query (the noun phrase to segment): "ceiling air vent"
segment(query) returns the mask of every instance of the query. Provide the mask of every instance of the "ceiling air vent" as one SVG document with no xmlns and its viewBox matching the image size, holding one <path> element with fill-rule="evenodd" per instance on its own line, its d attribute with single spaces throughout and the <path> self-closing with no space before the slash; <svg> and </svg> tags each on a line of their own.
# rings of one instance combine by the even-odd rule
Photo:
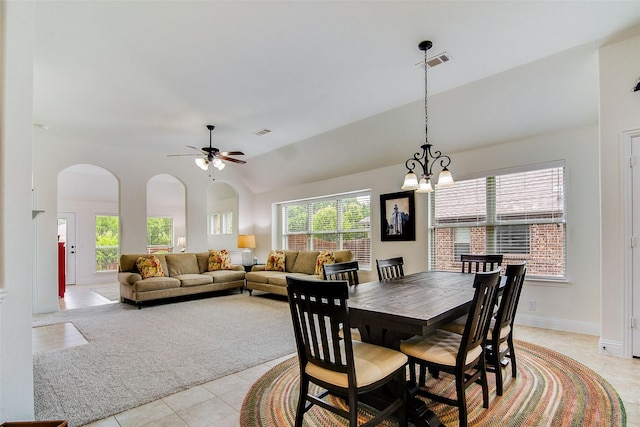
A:
<svg viewBox="0 0 640 427">
<path fill-rule="evenodd" d="M 262 136 L 267 134 L 271 132 L 271 130 L 264 128 L 257 130 L 251 133 L 257 136 Z"/>
<path fill-rule="evenodd" d="M 445 62 L 449 62 L 452 58 L 447 52 L 443 52 L 439 54 L 429 58 L 427 58 L 427 64 L 429 68 L 432 68 Z M 421 61 L 415 64 L 417 66 L 423 67 L 425 61 Z"/>
</svg>

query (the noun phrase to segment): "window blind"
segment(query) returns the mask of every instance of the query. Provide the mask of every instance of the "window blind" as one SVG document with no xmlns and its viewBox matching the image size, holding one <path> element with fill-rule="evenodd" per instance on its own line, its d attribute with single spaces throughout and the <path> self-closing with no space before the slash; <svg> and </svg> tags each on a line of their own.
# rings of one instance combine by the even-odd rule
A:
<svg viewBox="0 0 640 427">
<path fill-rule="evenodd" d="M 430 235 L 431 239 L 430 264 L 433 269 L 458 271 L 462 268 L 458 257 L 463 253 L 486 254 L 500 253 L 504 255 L 505 263 L 527 261 L 528 277 L 540 277 L 556 279 L 564 278 L 566 271 L 566 231 L 564 177 L 564 167 L 550 167 L 541 169 L 458 181 L 455 187 L 438 189 L 431 197 L 431 210 Z"/>
</svg>

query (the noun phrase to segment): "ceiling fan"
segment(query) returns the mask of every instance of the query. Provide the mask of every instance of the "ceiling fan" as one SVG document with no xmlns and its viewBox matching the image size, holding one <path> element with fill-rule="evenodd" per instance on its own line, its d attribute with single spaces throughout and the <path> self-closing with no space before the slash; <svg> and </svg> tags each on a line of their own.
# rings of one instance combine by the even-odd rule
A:
<svg viewBox="0 0 640 427">
<path fill-rule="evenodd" d="M 222 170 L 225 166 L 224 160 L 245 165 L 246 161 L 229 157 L 230 156 L 244 155 L 244 153 L 240 151 L 232 151 L 224 152 L 212 146 L 212 132 L 216 126 L 212 125 L 206 125 L 210 133 L 209 147 L 203 147 L 199 149 L 190 145 L 186 146 L 199 152 L 198 154 L 178 154 L 168 155 L 168 157 L 177 156 L 205 156 L 194 159 L 197 166 L 204 170 L 208 170 L 209 164 L 211 164 L 219 170 Z"/>
</svg>

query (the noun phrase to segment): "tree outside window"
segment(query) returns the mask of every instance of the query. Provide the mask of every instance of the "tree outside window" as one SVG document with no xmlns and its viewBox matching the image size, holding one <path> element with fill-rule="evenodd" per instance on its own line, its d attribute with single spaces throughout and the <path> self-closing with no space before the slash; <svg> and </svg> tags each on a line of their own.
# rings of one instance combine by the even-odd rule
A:
<svg viewBox="0 0 640 427">
<path fill-rule="evenodd" d="M 173 232 L 173 218 L 167 217 L 147 217 L 147 250 L 151 253 L 167 253 L 171 251 L 173 244 L 172 240 Z"/>
<path fill-rule="evenodd" d="M 96 271 L 114 271 L 118 269 L 119 247 L 119 220 L 118 216 L 112 215 L 96 215 Z"/>
</svg>

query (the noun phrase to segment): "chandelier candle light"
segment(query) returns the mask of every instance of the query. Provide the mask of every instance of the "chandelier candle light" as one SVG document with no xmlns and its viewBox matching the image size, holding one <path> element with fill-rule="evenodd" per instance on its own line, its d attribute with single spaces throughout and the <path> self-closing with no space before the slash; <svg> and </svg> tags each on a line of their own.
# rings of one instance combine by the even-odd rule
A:
<svg viewBox="0 0 640 427">
<path fill-rule="evenodd" d="M 447 169 L 451 162 L 450 157 L 442 154 L 439 150 L 432 150 L 433 145 L 428 142 L 428 88 L 427 69 L 429 68 L 427 60 L 427 50 L 432 47 L 432 41 L 422 41 L 418 46 L 420 50 L 424 51 L 424 71 L 425 81 L 424 85 L 425 89 L 424 103 L 425 115 L 425 143 L 420 147 L 423 152 L 417 152 L 404 163 L 408 171 L 403 181 L 402 190 L 416 190 L 417 193 L 429 193 L 434 191 L 431 183 L 431 179 L 433 167 L 436 162 L 440 162 L 441 171 L 435 188 L 441 188 L 455 185 L 451 172 Z M 419 166 L 423 169 L 419 181 L 414 169 Z"/>
</svg>

